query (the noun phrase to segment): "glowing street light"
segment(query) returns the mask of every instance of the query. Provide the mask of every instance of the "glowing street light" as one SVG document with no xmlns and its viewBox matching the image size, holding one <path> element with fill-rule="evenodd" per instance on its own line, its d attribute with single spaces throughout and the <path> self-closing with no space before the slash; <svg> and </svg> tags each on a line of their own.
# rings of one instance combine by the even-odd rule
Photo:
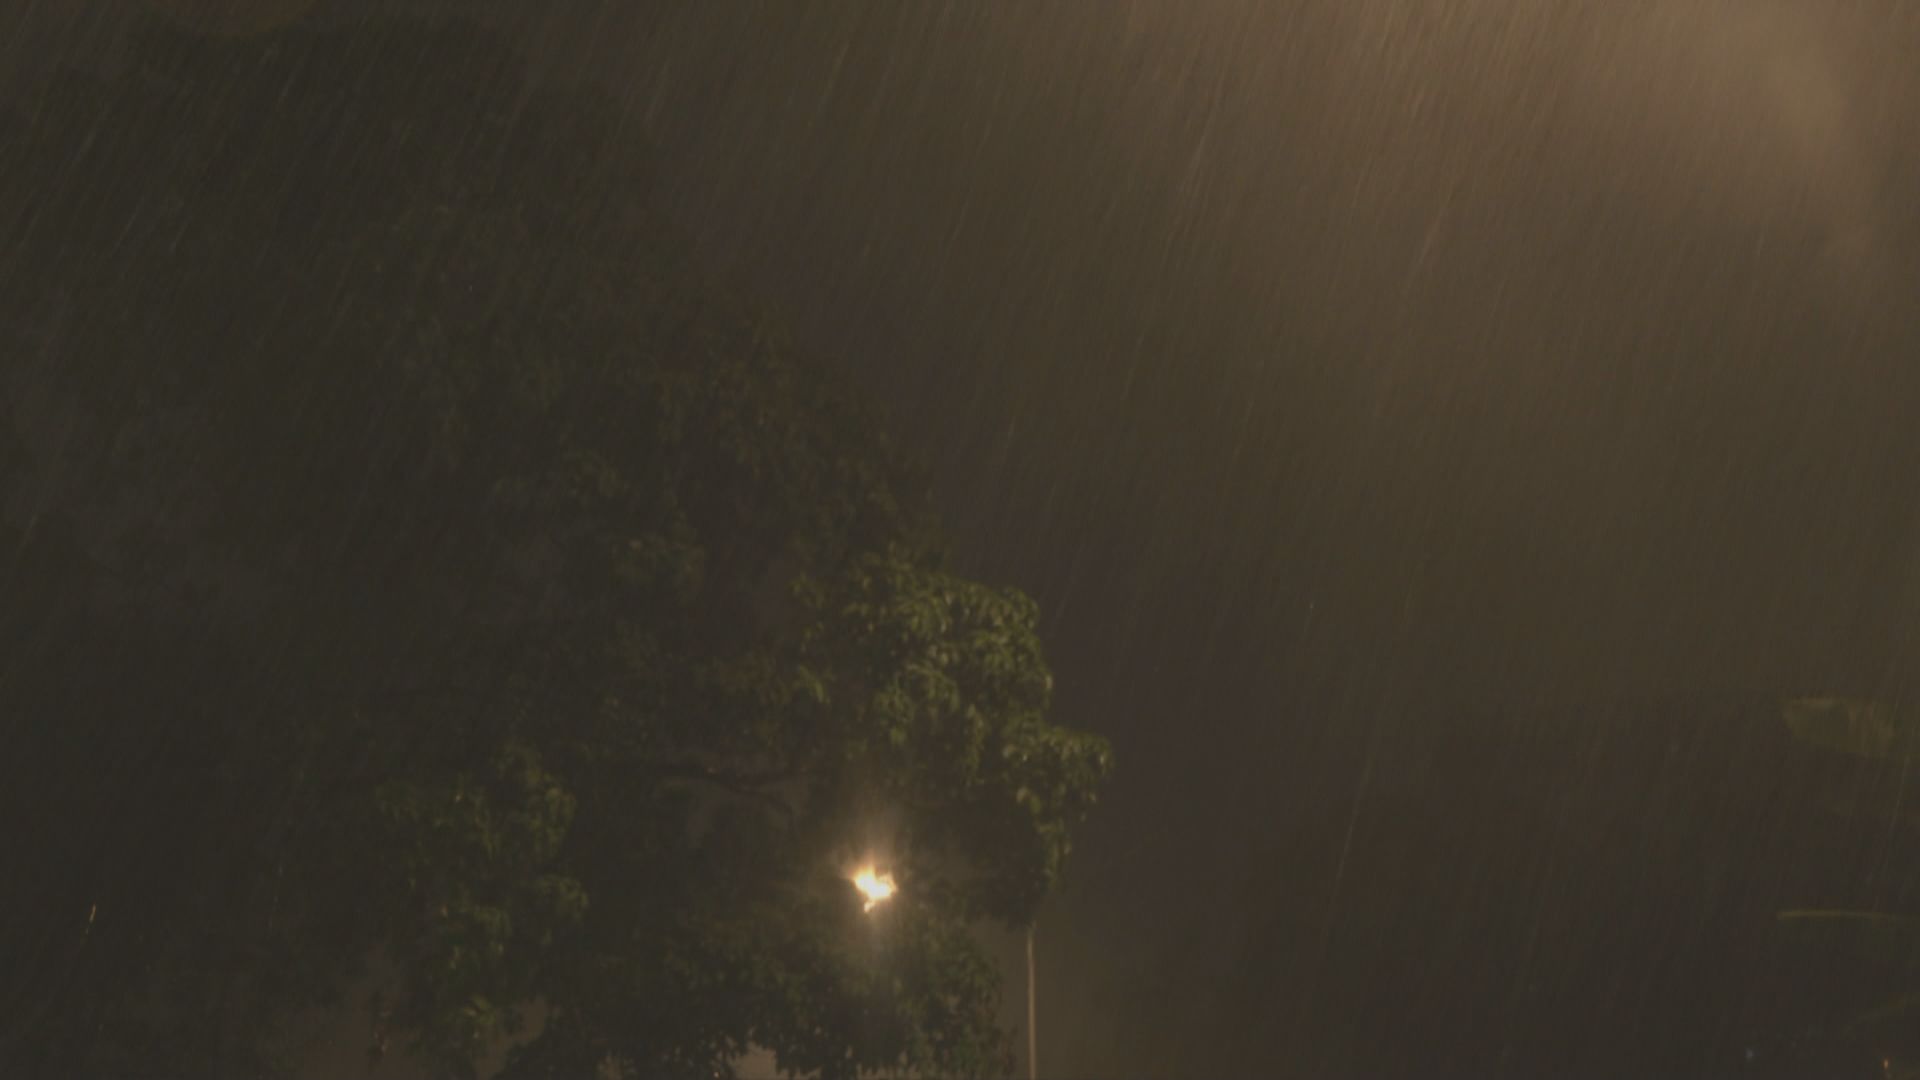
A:
<svg viewBox="0 0 1920 1080">
<path fill-rule="evenodd" d="M 1034 930 L 1030 922 L 1026 935 L 1027 1006 L 1028 1014 L 1028 1080 L 1037 1080 L 1037 1032 Z M 889 900 L 897 893 L 897 887 L 890 873 L 881 873 L 870 864 L 856 871 L 849 880 L 864 897 L 863 912 L 871 913 L 876 906 Z"/>
<path fill-rule="evenodd" d="M 860 869 L 851 879 L 856 889 L 866 898 L 862 910 L 869 913 L 878 905 L 890 899 L 897 892 L 891 873 L 879 873 L 872 866 Z"/>
</svg>

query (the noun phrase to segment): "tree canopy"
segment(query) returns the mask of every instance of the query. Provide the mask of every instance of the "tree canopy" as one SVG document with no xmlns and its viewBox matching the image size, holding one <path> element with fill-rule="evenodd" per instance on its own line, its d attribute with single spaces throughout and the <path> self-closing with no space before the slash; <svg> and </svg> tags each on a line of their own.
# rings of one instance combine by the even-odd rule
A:
<svg viewBox="0 0 1920 1080">
<path fill-rule="evenodd" d="M 951 572 L 899 450 L 845 385 L 702 274 L 686 242 L 649 207 L 645 145 L 616 104 L 586 90 L 529 84 L 511 47 L 459 24 L 410 23 L 213 41 L 155 28 L 114 71 L 71 71 L 0 119 L 0 477 L 0 797 L 13 823 L 0 923 L 0 1071 L 33 1075 L 259 1075 L 295 1061 L 302 1017 L 374 990 L 370 1053 L 408 1046 L 448 1076 L 469 1075 L 502 1044 L 513 1076 L 710 1076 L 756 1045 L 787 1067 L 833 1078 L 881 1068 L 978 1075 L 1005 1067 L 996 973 L 968 929 L 981 920 L 1024 925 L 1054 880 L 1110 762 L 1104 741 L 1053 725 L 1033 602 Z M 901 896 L 868 917 L 845 873 L 866 857 L 892 867 Z"/>
<path fill-rule="evenodd" d="M 1920 1073 L 1920 1056 L 1914 1020 L 1920 1013 L 1920 919 L 1901 903 L 1902 888 L 1877 899 L 1871 909 L 1804 907 L 1778 913 L 1780 946 L 1800 956 L 1810 956 L 1839 972 L 1838 987 L 1819 987 L 1817 999 L 1808 1010 L 1814 1031 L 1839 1044 L 1870 1049 L 1887 1076 L 1909 1077 Z M 1793 699 L 1782 705 L 1786 726 L 1797 741 L 1822 751 L 1889 763 L 1898 771 L 1900 789 L 1914 758 L 1915 718 L 1911 710 L 1886 701 L 1853 698 L 1823 697 Z M 1886 829 L 1888 850 L 1911 841 L 1913 817 L 1900 793 L 1889 808 L 1862 801 L 1831 808 L 1830 816 Z"/>
</svg>

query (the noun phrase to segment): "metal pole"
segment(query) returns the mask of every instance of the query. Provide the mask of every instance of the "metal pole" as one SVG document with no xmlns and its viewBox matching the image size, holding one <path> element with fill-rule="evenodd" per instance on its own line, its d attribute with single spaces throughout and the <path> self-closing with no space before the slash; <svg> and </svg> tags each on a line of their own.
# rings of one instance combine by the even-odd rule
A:
<svg viewBox="0 0 1920 1080">
<path fill-rule="evenodd" d="M 1034 926 L 1030 922 L 1026 937 L 1027 991 L 1028 1080 L 1037 1080 L 1037 1054 L 1035 949 L 1034 944 Z"/>
</svg>

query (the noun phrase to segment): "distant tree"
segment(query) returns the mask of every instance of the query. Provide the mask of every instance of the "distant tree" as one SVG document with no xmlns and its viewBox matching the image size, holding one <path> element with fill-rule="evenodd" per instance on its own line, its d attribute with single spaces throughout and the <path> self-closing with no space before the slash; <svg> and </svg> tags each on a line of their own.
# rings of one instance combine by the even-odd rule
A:
<svg viewBox="0 0 1920 1080">
<path fill-rule="evenodd" d="M 711 1077 L 753 1045 L 824 1078 L 890 1068 L 978 1076 L 1005 1067 L 996 973 L 968 932 L 977 920 L 1023 925 L 1054 881 L 1110 760 L 1105 743 L 1048 722 L 1051 685 L 1030 600 L 947 571 L 896 447 L 837 383 L 704 278 L 681 239 L 647 207 L 647 166 L 619 108 L 592 93 L 528 85 L 510 48 L 460 25 L 405 24 L 212 42 L 155 29 L 114 72 L 69 72 L 0 125 L 0 534 L 0 793 L 10 836 L 0 869 L 0 1074 L 40 1076 L 259 1075 L 295 1062 L 303 1018 L 366 984 L 378 990 L 370 1052 L 409 1047 L 449 1077 L 507 1043 L 511 1076 Z M 875 852 L 894 868 L 901 896 L 867 916 L 844 871 Z"/>
<path fill-rule="evenodd" d="M 1920 912 L 1836 909 L 1795 909 L 1779 913 L 1780 932 L 1790 945 L 1818 951 L 1846 968 L 1851 991 L 1815 1010 L 1824 1037 L 1869 1046 L 1881 1060 L 1884 1076 L 1920 1076 L 1920 1039 L 1915 1038 L 1920 1012 Z M 1823 750 L 1890 762 L 1903 771 L 1912 768 L 1920 752 L 1920 718 L 1889 703 L 1848 698 L 1803 698 L 1784 705 L 1785 722 L 1798 741 Z M 1896 828 L 1904 807 L 1894 807 Z"/>
</svg>

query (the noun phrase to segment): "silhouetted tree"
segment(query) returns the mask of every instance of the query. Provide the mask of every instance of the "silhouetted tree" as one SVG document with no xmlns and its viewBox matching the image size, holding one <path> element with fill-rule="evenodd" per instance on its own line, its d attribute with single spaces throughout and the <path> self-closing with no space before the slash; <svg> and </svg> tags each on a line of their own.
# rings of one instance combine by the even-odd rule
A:
<svg viewBox="0 0 1920 1080">
<path fill-rule="evenodd" d="M 0 346 L 9 354 L 0 442 L 0 782 L 12 836 L 0 880 L 0 1071 L 18 1075 L 256 1075 L 288 1064 L 302 1014 L 341 1005 L 350 986 L 376 987 L 374 1047 L 408 1045 L 454 1077 L 506 1041 L 514 1076 L 709 1076 L 754 1044 L 823 1077 L 898 1066 L 972 1075 L 1003 1066 L 996 974 L 967 931 L 975 919 L 1023 924 L 1055 878 L 1109 759 L 1103 741 L 1055 727 L 1031 601 L 947 572 L 897 451 L 851 397 L 700 275 L 682 240 L 648 208 L 645 158 L 614 104 L 587 92 L 528 85 L 510 48 L 471 28 L 421 23 L 215 42 L 155 30 L 114 72 L 68 72 L 0 128 Z M 875 850 L 895 867 L 902 895 L 869 917 L 843 878 L 850 861 Z"/>
<path fill-rule="evenodd" d="M 1809 1029 L 1822 1038 L 1869 1053 L 1880 1060 L 1884 1075 L 1905 1077 L 1920 1073 L 1920 1045 L 1915 1038 L 1915 1017 L 1920 1014 L 1920 917 L 1897 903 L 1868 909 L 1804 908 L 1780 912 L 1781 945 L 1840 976 L 1817 985 L 1819 999 L 1804 1006 Z M 1910 841 L 1914 819 L 1904 797 L 1905 775 L 1912 767 L 1917 729 L 1912 714 L 1885 702 L 1839 698 L 1806 698 L 1788 702 L 1783 710 L 1788 728 L 1799 741 L 1811 747 L 1888 764 L 1899 773 L 1894 803 L 1883 808 L 1865 800 L 1833 807 L 1831 813 L 1850 821 L 1875 824 L 1894 833 L 1887 843 Z"/>
</svg>

